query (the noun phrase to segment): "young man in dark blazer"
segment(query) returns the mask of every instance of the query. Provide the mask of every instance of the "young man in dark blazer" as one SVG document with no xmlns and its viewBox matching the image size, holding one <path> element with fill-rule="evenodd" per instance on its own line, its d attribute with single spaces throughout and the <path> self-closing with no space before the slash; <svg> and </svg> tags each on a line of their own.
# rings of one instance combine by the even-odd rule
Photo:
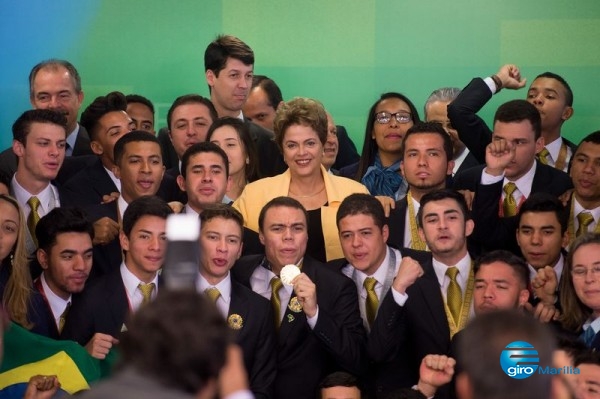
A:
<svg viewBox="0 0 600 399">
<path fill-rule="evenodd" d="M 232 270 L 234 278 L 272 302 L 278 333 L 277 360 L 277 375 L 274 391 L 275 398 L 316 398 L 319 381 L 333 371 L 342 370 L 358 375 L 362 374 L 364 365 L 364 344 L 365 334 L 359 310 L 356 289 L 350 280 L 305 255 L 308 238 L 307 223 L 307 213 L 300 203 L 290 197 L 277 197 L 265 205 L 259 217 L 260 240 L 265 246 L 265 255 L 252 255 L 240 259 Z M 300 268 L 301 273 L 293 279 L 290 285 L 281 283 L 279 275 L 284 266 L 293 264 Z"/>
<path fill-rule="evenodd" d="M 276 337 L 272 311 L 269 301 L 238 282 L 231 279 L 230 270 L 241 254 L 243 231 L 243 219 L 237 210 L 225 204 L 213 204 L 205 208 L 200 215 L 201 220 L 200 243 L 200 262 L 199 275 L 196 281 L 197 292 L 206 294 L 216 305 L 234 333 L 236 342 L 242 349 L 251 390 L 257 398 L 273 398 L 272 390 L 276 375 Z"/>
<path fill-rule="evenodd" d="M 119 236 L 121 246 L 126 254 L 120 268 L 101 277 L 83 293 L 79 301 L 73 304 L 61 335 L 62 339 L 74 340 L 84 346 L 93 357 L 103 359 L 113 345 L 117 344 L 119 335 L 127 329 L 125 322 L 128 313 L 133 312 L 156 296 L 160 283 L 157 273 L 163 264 L 166 253 L 166 240 L 165 233 L 167 216 L 172 213 L 171 208 L 160 198 L 153 196 L 145 196 L 134 200 L 128 207 L 123 217 L 123 227 Z"/>
</svg>

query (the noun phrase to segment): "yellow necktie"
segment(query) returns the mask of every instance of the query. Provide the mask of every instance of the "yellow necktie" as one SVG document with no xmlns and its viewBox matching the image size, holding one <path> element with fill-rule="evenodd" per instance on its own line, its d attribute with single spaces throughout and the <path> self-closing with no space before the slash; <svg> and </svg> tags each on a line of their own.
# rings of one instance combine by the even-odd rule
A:
<svg viewBox="0 0 600 399">
<path fill-rule="evenodd" d="M 64 327 L 69 310 L 71 306 L 71 302 L 68 302 L 66 307 L 62 314 L 60 315 L 59 319 L 59 323 L 58 330 L 59 334 L 61 333 Z"/>
<path fill-rule="evenodd" d="M 141 282 L 138 286 L 139 289 L 142 294 L 143 299 L 142 301 L 142 305 L 144 305 L 150 302 L 152 293 L 154 289 L 155 285 L 154 283 L 145 284 Z"/>
<path fill-rule="evenodd" d="M 271 292 L 271 302 L 273 309 L 275 321 L 275 324 L 277 328 L 281 325 L 280 311 L 281 307 L 281 303 L 279 295 L 280 290 L 283 288 L 283 284 L 279 277 L 275 276 L 270 280 Z"/>
<path fill-rule="evenodd" d="M 547 158 L 550 154 L 546 147 L 544 147 L 538 154 L 538 159 L 542 164 L 547 165 L 548 165 L 548 158 Z"/>
<path fill-rule="evenodd" d="M 214 303 L 216 303 L 217 300 L 221 295 L 218 289 L 214 287 L 209 287 L 211 288 L 208 288 L 204 291 L 207 297 Z"/>
<path fill-rule="evenodd" d="M 459 271 L 457 267 L 451 267 L 447 269 L 446 274 L 450 279 L 450 283 L 447 289 L 447 304 L 456 324 L 458 324 L 460 316 L 460 312 L 462 303 L 462 292 L 460 287 L 456 279 Z"/>
<path fill-rule="evenodd" d="M 577 215 L 578 223 L 579 221 L 579 226 L 576 233 L 576 237 L 580 237 L 579 236 L 588 232 L 588 227 L 594 220 L 594 219 L 591 213 L 587 212 L 581 212 Z"/>
<path fill-rule="evenodd" d="M 366 303 L 366 312 L 367 320 L 370 326 L 372 326 L 378 310 L 379 302 L 377 295 L 375 291 L 375 285 L 377 284 L 377 280 L 373 277 L 367 277 L 364 281 L 363 285 L 366 290 L 367 294 Z"/>
<path fill-rule="evenodd" d="M 517 213 L 517 204 L 513 195 L 517 188 L 514 182 L 508 182 L 503 188 L 504 194 L 505 192 L 505 197 L 503 203 L 503 213 L 504 217 L 515 216 Z"/>
<path fill-rule="evenodd" d="M 35 196 L 31 196 L 27 202 L 27 203 L 30 208 L 30 212 L 27 221 L 27 225 L 33 239 L 37 247 L 37 240 L 35 232 L 36 225 L 40 219 L 40 217 L 38 213 L 38 209 L 40 205 L 40 200 Z"/>
</svg>

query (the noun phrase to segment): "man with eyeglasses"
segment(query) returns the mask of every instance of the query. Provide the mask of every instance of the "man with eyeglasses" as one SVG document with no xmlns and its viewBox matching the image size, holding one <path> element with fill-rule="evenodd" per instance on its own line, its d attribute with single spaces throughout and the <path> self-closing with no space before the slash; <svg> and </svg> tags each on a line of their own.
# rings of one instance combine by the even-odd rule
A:
<svg viewBox="0 0 600 399">
<path fill-rule="evenodd" d="M 401 148 L 402 159 L 401 166 L 402 173 L 408 184 L 408 191 L 407 196 L 395 203 L 386 198 L 380 199 L 385 207 L 392 207 L 389 216 L 389 232 L 388 244 L 400 248 L 404 247 L 419 250 L 426 250 L 426 243 L 419 237 L 416 216 L 419 210 L 422 196 L 433 191 L 446 187 L 447 176 L 452 173 L 454 164 L 452 143 L 450 137 L 439 123 L 425 122 L 420 122 L 411 127 L 404 136 Z M 395 117 L 404 117 L 400 115 Z"/>
<path fill-rule="evenodd" d="M 425 113 L 425 120 L 428 122 L 436 122 L 441 124 L 452 139 L 454 156 L 454 165 L 452 173 L 453 177 L 456 173 L 481 164 L 460 139 L 457 131 L 449 120 L 447 113 L 447 107 L 460 93 L 460 89 L 453 87 L 444 87 L 433 91 L 428 98 L 425 103 L 424 109 Z"/>
</svg>

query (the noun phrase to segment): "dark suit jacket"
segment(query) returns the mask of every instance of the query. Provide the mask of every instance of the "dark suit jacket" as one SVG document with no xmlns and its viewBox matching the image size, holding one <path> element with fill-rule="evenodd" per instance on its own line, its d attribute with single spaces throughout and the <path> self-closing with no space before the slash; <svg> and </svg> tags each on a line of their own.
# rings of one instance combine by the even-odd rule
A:
<svg viewBox="0 0 600 399">
<path fill-rule="evenodd" d="M 129 312 L 129 303 L 119 268 L 98 279 L 95 283 L 85 288 L 78 300 L 73 303 L 61 334 L 61 339 L 73 340 L 84 346 L 88 343 L 95 333 L 103 333 L 118 338 Z"/>
<path fill-rule="evenodd" d="M 382 368 L 384 375 L 379 381 L 380 384 L 392 384 L 397 387 L 409 387 L 417 383 L 420 363 L 423 357 L 429 354 L 448 354 L 450 350 L 450 333 L 446 315 L 444 309 L 444 303 L 438 280 L 432 265 L 431 254 L 427 253 L 420 263 L 426 273 L 405 291 L 409 298 L 403 306 L 397 305 L 390 290 L 386 295 L 380 305 L 377 316 L 373 324 L 372 331 L 378 332 L 369 336 L 367 351 L 370 361 L 380 364 L 393 364 L 394 370 Z M 435 398 L 446 398 L 450 394 L 443 388 L 436 393 Z M 383 389 L 384 385 L 380 385 L 377 389 Z"/>
<path fill-rule="evenodd" d="M 115 192 L 119 191 L 107 172 L 106 171 L 99 157 L 93 163 L 83 169 L 66 182 L 63 186 L 64 201 L 62 206 L 81 206 L 94 205 L 102 203 L 103 196 Z"/>
<path fill-rule="evenodd" d="M 243 327 L 238 330 L 234 330 L 237 344 L 242 348 L 246 370 L 249 378 L 250 388 L 257 398 L 273 398 L 273 385 L 276 375 L 276 338 L 272 308 L 269 301 L 238 282 L 232 280 L 231 302 L 228 316 L 236 314 L 242 317 Z"/>
<path fill-rule="evenodd" d="M 471 152 L 469 152 L 459 167 L 456 174 L 460 173 L 463 171 L 479 165 L 481 165 L 480 164 L 475 157 Z"/>
<path fill-rule="evenodd" d="M 304 399 L 317 397 L 317 385 L 323 377 L 336 370 L 343 370 L 356 375 L 362 374 L 363 370 L 364 346 L 365 334 L 359 312 L 356 288 L 350 280 L 331 270 L 325 265 L 305 256 L 302 270 L 313 282 L 316 286 L 319 310 L 318 321 L 312 331 L 303 312 L 294 313 L 288 307 L 280 328 L 277 352 L 277 375 L 274 391 L 274 398 Z M 241 258 L 232 269 L 233 278 L 250 288 L 250 278 L 254 270 L 259 266 L 264 256 L 254 255 Z"/>
<path fill-rule="evenodd" d="M 45 333 L 41 334 L 53 339 L 59 339 L 59 332 L 50 306 L 45 296 L 42 291 L 41 284 L 40 280 L 35 280 L 33 287 L 35 292 L 41 299 L 35 310 L 36 312 L 36 329 L 42 329 Z"/>
<path fill-rule="evenodd" d="M 122 249 L 120 245 L 119 237 L 118 236 L 107 244 L 103 245 L 98 244 L 93 246 L 93 266 L 88 281 L 93 282 L 100 277 L 113 271 L 118 270 L 123 258 L 122 253 Z M 117 200 L 106 204 L 97 204 L 84 207 L 89 219 L 95 221 L 104 217 L 108 217 L 117 222 L 119 221 L 118 210 L 118 205 Z"/>
<path fill-rule="evenodd" d="M 389 234 L 387 242 L 390 246 L 397 248 L 404 248 L 404 238 L 406 218 L 407 202 L 407 198 L 405 197 L 395 202 L 395 208 L 390 211 L 390 215 L 387 222 L 389 229 Z"/>
<path fill-rule="evenodd" d="M 385 397 L 387 393 L 391 392 L 403 387 L 411 386 L 401 378 L 401 374 L 406 372 L 404 365 L 406 360 L 402 352 L 398 352 L 399 356 L 386 358 L 385 360 L 372 358 L 369 356 L 368 372 L 365 377 L 364 381 L 369 393 L 369 398 L 380 398 Z M 389 324 L 375 322 L 367 337 L 367 348 L 375 347 L 385 340 L 390 339 L 388 328 L 393 327 Z M 400 248 L 401 257 L 410 257 L 416 260 L 422 265 L 431 264 L 431 254 L 427 252 L 414 250 L 407 248 Z M 328 262 L 328 266 L 340 273 L 342 268 L 348 264 L 347 259 L 339 259 Z M 388 311 L 391 306 L 388 296 L 392 296 L 390 292 L 384 294 L 384 298 L 380 306 L 388 306 Z M 390 314 L 382 312 L 377 314 L 376 319 L 380 317 L 386 317 Z M 360 296 L 360 290 L 358 292 Z"/>
<path fill-rule="evenodd" d="M 448 106 L 448 116 L 452 124 L 458 132 L 459 139 L 463 142 L 480 164 L 485 164 L 485 151 L 487 146 L 491 141 L 492 132 L 483 120 L 476 113 L 492 98 L 492 93 L 482 78 L 474 78 Z"/>
<path fill-rule="evenodd" d="M 475 192 L 471 215 L 475 223 L 475 228 L 469 239 L 484 251 L 488 251 L 496 249 L 506 249 L 520 256 L 521 253 L 516 241 L 515 231 L 517 226 L 517 216 L 503 219 L 508 219 L 499 224 L 499 205 L 502 192 L 503 181 L 490 185 L 484 185 L 480 184 L 481 173 L 486 165 L 481 165 L 455 176 L 454 189 L 468 189 Z M 570 177 L 565 173 L 537 161 L 536 171 L 533 179 L 531 192 L 547 192 L 558 197 L 573 186 Z"/>
</svg>

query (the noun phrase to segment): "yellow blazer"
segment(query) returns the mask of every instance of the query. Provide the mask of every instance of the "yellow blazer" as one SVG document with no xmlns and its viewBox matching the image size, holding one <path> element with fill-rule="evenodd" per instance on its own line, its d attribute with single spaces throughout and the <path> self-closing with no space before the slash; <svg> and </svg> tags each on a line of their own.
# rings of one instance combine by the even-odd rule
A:
<svg viewBox="0 0 600 399">
<path fill-rule="evenodd" d="M 340 243 L 336 221 L 337 209 L 344 198 L 353 193 L 362 193 L 369 194 L 367 188 L 362 184 L 347 178 L 331 175 L 321 165 L 321 172 L 323 176 L 329 205 L 321 207 L 321 219 L 325 244 L 326 256 L 328 261 L 333 259 L 344 258 Z M 255 232 L 259 232 L 258 219 L 261 209 L 267 202 L 276 197 L 289 195 L 291 176 L 289 169 L 279 175 L 261 179 L 246 185 L 242 193 L 234 203 L 233 207 L 240 211 L 244 218 L 245 226 Z"/>
</svg>

